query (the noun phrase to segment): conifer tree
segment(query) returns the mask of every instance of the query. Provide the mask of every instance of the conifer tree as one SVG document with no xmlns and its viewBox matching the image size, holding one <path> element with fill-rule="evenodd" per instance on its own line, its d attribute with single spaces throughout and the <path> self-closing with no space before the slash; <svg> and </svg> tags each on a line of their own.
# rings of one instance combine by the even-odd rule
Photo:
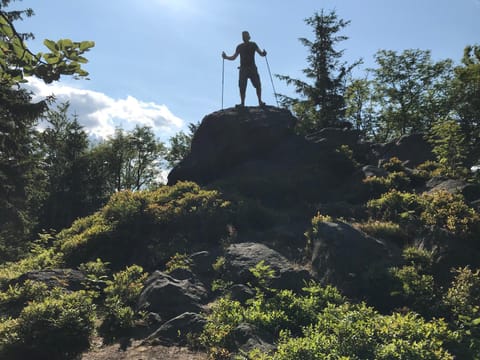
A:
<svg viewBox="0 0 480 360">
<path fill-rule="evenodd" d="M 361 62 L 357 61 L 351 66 L 341 60 L 344 50 L 335 49 L 337 44 L 349 38 L 338 33 L 351 22 L 339 19 L 335 11 L 326 12 L 322 9 L 320 13 L 316 13 L 305 20 L 305 23 L 313 28 L 314 39 L 300 38 L 301 43 L 308 48 L 309 54 L 307 58 L 308 67 L 302 71 L 311 83 L 298 79 L 294 79 L 288 76 L 277 76 L 289 85 L 294 85 L 296 93 L 302 97 L 297 99 L 281 95 L 282 103 L 291 108 L 300 120 L 299 131 L 303 133 L 308 133 L 327 126 L 333 126 L 338 122 L 344 120 L 346 107 L 344 97 L 347 79 L 352 69 Z"/>
</svg>

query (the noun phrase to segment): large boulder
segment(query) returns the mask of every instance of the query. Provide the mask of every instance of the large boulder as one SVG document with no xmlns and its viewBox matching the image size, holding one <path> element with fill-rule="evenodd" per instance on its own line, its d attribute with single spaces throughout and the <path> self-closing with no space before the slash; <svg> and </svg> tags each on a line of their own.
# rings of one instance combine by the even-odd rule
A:
<svg viewBox="0 0 480 360">
<path fill-rule="evenodd" d="M 197 313 L 187 312 L 171 319 L 163 324 L 143 342 L 150 345 L 163 344 L 171 346 L 172 344 L 179 345 L 187 345 L 190 336 L 201 334 L 206 323 L 206 319 Z"/>
<path fill-rule="evenodd" d="M 287 110 L 272 107 L 256 108 L 243 107 L 241 108 L 232 108 L 212 113 L 203 119 L 192 140 L 190 154 L 176 167 L 172 170 L 168 177 L 168 183 L 172 184 L 180 180 L 191 180 L 202 184 L 216 178 L 236 165 L 270 150 L 292 133 L 297 119 Z"/>
<path fill-rule="evenodd" d="M 191 151 L 168 175 L 168 184 L 173 184 L 181 180 L 189 180 L 218 189 L 224 193 L 240 195 L 273 207 L 291 209 L 307 202 L 317 202 L 330 201 L 345 192 L 344 184 L 352 179 L 355 169 L 354 163 L 345 154 L 337 150 L 343 142 L 342 137 L 348 142 L 353 142 L 356 135 L 333 132 L 322 133 L 322 141 L 309 140 L 294 133 L 294 127 L 297 120 L 288 110 L 271 107 L 264 108 L 232 108 L 213 113 L 205 117 L 192 139 Z"/>
<path fill-rule="evenodd" d="M 278 252 L 260 243 L 255 243 L 249 242 L 230 245 L 225 251 L 225 268 L 223 274 L 225 279 L 238 284 L 244 284 L 256 281 L 250 269 L 254 268 L 258 263 L 262 262 L 276 272 L 271 282 L 272 287 L 284 289 L 290 289 L 298 291 L 304 286 L 304 282 L 311 279 L 310 273 L 306 270 L 299 267 L 295 267 L 282 255 Z"/>
<path fill-rule="evenodd" d="M 77 291 L 83 289 L 87 280 L 85 274 L 81 271 L 73 269 L 48 269 L 46 270 L 30 271 L 10 281 L 9 285 L 21 285 L 27 281 L 26 280 L 44 283 L 49 288 L 60 287 L 70 291 Z"/>
<path fill-rule="evenodd" d="M 346 223 L 340 222 L 323 222 L 318 225 L 318 232 L 313 241 L 311 262 L 313 274 L 321 283 L 334 285 L 342 291 L 345 295 L 357 298 L 361 297 L 382 285 L 374 282 L 381 280 L 389 267 L 399 264 L 401 260 L 400 250 L 394 245 L 367 235 Z"/>
<path fill-rule="evenodd" d="M 193 279 L 186 279 L 180 280 L 160 271 L 155 271 L 147 280 L 139 298 L 139 309 L 159 314 L 164 319 L 170 319 L 183 313 L 188 312 L 199 312 L 203 309 L 202 305 L 208 297 L 208 292 L 205 286 L 200 282 Z"/>
<path fill-rule="evenodd" d="M 416 134 L 406 135 L 401 137 L 397 140 L 375 146 L 375 151 L 380 162 L 387 161 L 392 158 L 395 157 L 399 159 L 409 167 L 413 168 L 429 160 L 434 160 L 435 158 L 431 146 L 425 138 L 424 134 L 420 133 L 414 133 Z"/>
</svg>

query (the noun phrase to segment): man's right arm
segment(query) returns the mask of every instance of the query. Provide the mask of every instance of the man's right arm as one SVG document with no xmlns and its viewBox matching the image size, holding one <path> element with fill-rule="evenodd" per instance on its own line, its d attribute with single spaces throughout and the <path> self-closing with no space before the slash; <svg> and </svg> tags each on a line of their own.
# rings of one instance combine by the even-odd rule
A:
<svg viewBox="0 0 480 360">
<path fill-rule="evenodd" d="M 226 53 L 224 52 L 222 52 L 222 58 L 224 59 L 231 60 L 235 60 L 238 56 L 240 52 L 239 50 L 239 46 L 237 46 L 235 53 L 231 56 L 226 55 Z"/>
</svg>

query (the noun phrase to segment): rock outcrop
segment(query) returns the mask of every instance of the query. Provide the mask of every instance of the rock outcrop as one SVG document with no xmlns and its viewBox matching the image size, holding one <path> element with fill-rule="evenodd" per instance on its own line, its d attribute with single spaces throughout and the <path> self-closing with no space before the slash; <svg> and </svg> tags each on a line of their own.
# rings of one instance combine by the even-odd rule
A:
<svg viewBox="0 0 480 360">
<path fill-rule="evenodd" d="M 380 277 L 389 267 L 397 265 L 401 262 L 400 250 L 393 244 L 368 236 L 350 225 L 342 222 L 324 222 L 318 225 L 318 233 L 312 244 L 312 254 L 311 261 L 313 274 L 321 283 L 334 285 L 346 295 L 357 298 L 373 291 L 365 291 L 380 286 L 372 281 Z"/>
<path fill-rule="evenodd" d="M 225 251 L 225 257 L 226 261 L 224 273 L 224 278 L 236 284 L 244 284 L 255 281 L 253 275 L 250 270 L 258 264 L 262 262 L 275 272 L 274 276 L 271 280 L 271 286 L 276 288 L 285 289 L 291 289 L 296 291 L 300 291 L 306 281 L 311 279 L 309 272 L 301 267 L 294 267 L 293 264 L 278 252 L 262 244 L 256 243 L 240 243 L 230 245 Z"/>
<path fill-rule="evenodd" d="M 202 309 L 202 305 L 208 297 L 208 292 L 205 286 L 200 282 L 190 279 L 179 280 L 169 275 L 159 271 L 155 271 L 147 280 L 139 299 L 139 308 L 146 311 L 159 314 L 161 318 L 167 320 L 186 312 L 194 312 L 199 313 Z"/>
<path fill-rule="evenodd" d="M 168 177 L 168 183 L 172 184 L 180 180 L 192 180 L 202 185 L 223 175 L 234 167 L 246 161 L 257 157 L 271 150 L 293 133 L 293 129 L 296 123 L 296 118 L 288 111 L 273 107 L 253 108 L 243 107 L 245 108 L 232 108 L 212 113 L 203 119 L 192 140 L 190 154 L 176 167 L 172 170 Z"/>
</svg>

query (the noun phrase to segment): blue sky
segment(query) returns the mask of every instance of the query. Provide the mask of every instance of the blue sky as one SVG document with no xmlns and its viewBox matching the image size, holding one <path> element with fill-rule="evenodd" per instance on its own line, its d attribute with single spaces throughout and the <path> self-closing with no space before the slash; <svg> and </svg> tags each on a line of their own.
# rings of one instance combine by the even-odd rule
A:
<svg viewBox="0 0 480 360">
<path fill-rule="evenodd" d="M 152 125 L 160 139 L 165 140 L 192 122 L 199 122 L 204 116 L 221 108 L 222 63 L 221 51 L 232 54 L 237 44 L 241 42 L 241 32 L 246 29 L 262 49 L 266 49 L 272 73 L 301 78 L 307 52 L 297 39 L 301 37 L 312 38 L 312 29 L 302 21 L 317 11 L 335 9 L 339 17 L 352 22 L 342 33 L 350 38 L 340 45 L 345 49 L 344 60 L 350 63 L 362 58 L 364 62 L 363 68 L 374 66 L 373 55 L 380 49 L 401 51 L 408 49 L 431 50 L 434 61 L 449 58 L 459 62 L 466 44 L 480 44 L 480 0 L 317 0 L 262 0 L 64 0 L 22 0 L 14 3 L 10 8 L 33 8 L 35 16 L 15 24 L 20 31 L 32 31 L 37 38 L 28 45 L 35 51 L 41 51 L 43 39 L 69 38 L 75 41 L 94 40 L 97 44 L 87 55 L 89 62 L 85 67 L 90 73 L 90 81 L 65 78 L 49 87 L 33 80 L 29 86 L 39 97 L 55 93 L 60 101 L 69 100 L 81 123 L 94 135 L 106 137 L 118 126 L 128 129 L 137 124 Z M 237 83 L 237 62 L 225 61 L 224 107 L 233 106 L 239 102 Z M 265 60 L 257 56 L 257 63 L 263 86 L 264 100 L 271 105 L 276 104 Z M 293 90 L 274 78 L 274 85 L 278 93 L 293 95 Z M 256 105 L 255 92 L 249 83 L 246 104 L 252 106 Z M 361 67 L 356 73 L 363 75 Z"/>
</svg>

